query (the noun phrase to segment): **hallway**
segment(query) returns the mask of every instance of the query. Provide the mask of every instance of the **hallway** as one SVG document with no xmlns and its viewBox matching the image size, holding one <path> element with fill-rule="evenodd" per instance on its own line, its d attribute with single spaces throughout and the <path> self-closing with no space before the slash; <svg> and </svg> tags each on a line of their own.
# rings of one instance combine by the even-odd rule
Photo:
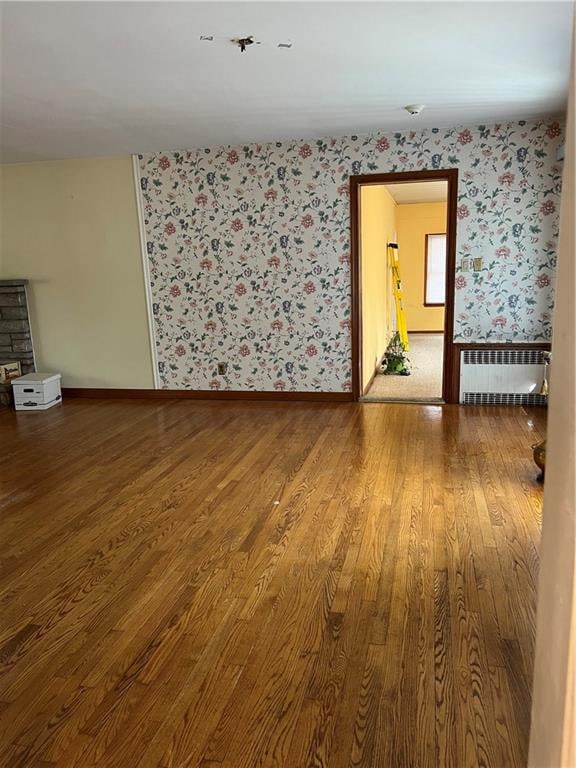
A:
<svg viewBox="0 0 576 768">
<path fill-rule="evenodd" d="M 410 361 L 410 376 L 405 376 L 378 374 L 374 379 L 367 394 L 363 397 L 364 401 L 426 401 L 442 401 L 443 335 L 434 333 L 419 334 L 409 333 L 409 340 L 410 349 L 407 355 Z"/>
</svg>

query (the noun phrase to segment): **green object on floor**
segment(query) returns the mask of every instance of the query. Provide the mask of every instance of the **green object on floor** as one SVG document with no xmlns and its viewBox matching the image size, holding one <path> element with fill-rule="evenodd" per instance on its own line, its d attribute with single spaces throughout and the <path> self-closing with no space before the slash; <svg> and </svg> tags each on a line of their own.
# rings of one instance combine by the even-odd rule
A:
<svg viewBox="0 0 576 768">
<path fill-rule="evenodd" d="M 390 342 L 384 356 L 383 373 L 387 375 L 401 375 L 405 376 L 410 375 L 409 364 L 409 360 L 406 354 L 405 346 L 402 341 L 399 333 L 396 331 Z"/>
</svg>

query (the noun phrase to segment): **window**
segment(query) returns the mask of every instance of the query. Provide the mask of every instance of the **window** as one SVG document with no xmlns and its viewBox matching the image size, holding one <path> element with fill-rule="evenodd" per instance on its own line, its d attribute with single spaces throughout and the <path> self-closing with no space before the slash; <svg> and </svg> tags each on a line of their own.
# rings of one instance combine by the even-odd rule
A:
<svg viewBox="0 0 576 768">
<path fill-rule="evenodd" d="M 445 301 L 446 257 L 446 233 L 426 234 L 425 253 L 425 285 L 424 306 L 443 306 Z"/>
</svg>

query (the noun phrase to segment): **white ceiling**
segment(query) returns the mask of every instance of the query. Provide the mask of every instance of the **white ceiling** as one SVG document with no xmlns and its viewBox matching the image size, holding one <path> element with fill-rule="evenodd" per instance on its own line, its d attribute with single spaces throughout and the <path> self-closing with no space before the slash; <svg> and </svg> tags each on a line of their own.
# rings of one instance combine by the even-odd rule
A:
<svg viewBox="0 0 576 768">
<path fill-rule="evenodd" d="M 398 204 L 406 204 L 436 202 L 443 202 L 447 201 L 447 193 L 448 185 L 446 181 L 425 181 L 423 182 L 415 182 L 392 184 L 385 185 L 387 190 Z"/>
<path fill-rule="evenodd" d="M 285 3 L 201 2 L 2 2 L 2 158 L 5 162 L 138 152 L 231 143 L 437 126 L 548 115 L 564 111 L 567 88 L 572 3 L 548 1 L 544 2 L 289 2 Z M 263 42 L 242 54 L 228 39 L 250 33 Z M 412 102 L 429 105 L 421 115 L 411 119 L 401 107 Z M 277 42 L 293 41 L 292 49 L 277 49 Z M 216 35 L 213 43 L 199 41 L 200 34 Z"/>
</svg>

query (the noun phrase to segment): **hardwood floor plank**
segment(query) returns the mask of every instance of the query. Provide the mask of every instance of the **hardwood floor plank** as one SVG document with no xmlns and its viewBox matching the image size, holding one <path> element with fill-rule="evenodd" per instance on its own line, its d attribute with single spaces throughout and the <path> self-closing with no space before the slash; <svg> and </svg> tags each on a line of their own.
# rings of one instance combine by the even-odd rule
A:
<svg viewBox="0 0 576 768">
<path fill-rule="evenodd" d="M 457 768 L 456 740 L 452 737 L 457 727 L 454 682 L 454 657 L 452 643 L 450 604 L 448 589 L 448 577 L 446 571 L 436 571 L 434 585 L 434 647 L 435 711 L 435 764 L 449 768 Z"/>
<path fill-rule="evenodd" d="M 0 765 L 9 768 L 404 768 L 522 768 L 527 758 L 542 492 L 529 449 L 546 431 L 542 409 L 375 404 L 250 403 L 185 401 L 68 401 L 42 414 L 0 413 L 2 443 L 0 491 Z"/>
</svg>

